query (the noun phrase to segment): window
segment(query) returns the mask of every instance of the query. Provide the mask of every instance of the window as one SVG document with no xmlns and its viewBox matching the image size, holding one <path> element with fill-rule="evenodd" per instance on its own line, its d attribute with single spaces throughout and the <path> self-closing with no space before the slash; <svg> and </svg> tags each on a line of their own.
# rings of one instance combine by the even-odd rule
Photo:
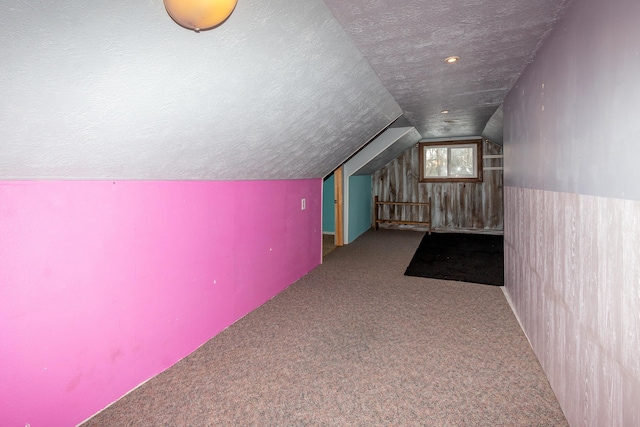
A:
<svg viewBox="0 0 640 427">
<path fill-rule="evenodd" d="M 428 142 L 419 144 L 420 160 L 420 182 L 482 182 L 482 140 L 467 140 L 465 141 Z"/>
</svg>

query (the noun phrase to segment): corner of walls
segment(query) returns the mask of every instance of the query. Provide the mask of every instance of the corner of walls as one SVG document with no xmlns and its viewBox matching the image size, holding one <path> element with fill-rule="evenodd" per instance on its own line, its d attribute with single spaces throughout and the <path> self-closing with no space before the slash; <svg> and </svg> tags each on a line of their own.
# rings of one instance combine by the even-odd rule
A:
<svg viewBox="0 0 640 427">
<path fill-rule="evenodd" d="M 404 127 L 400 128 L 388 128 L 367 144 L 357 153 L 354 156 L 344 163 L 344 172 L 342 181 L 343 185 L 344 209 L 343 215 L 344 239 L 344 243 L 350 243 L 366 230 L 362 230 L 361 219 L 356 225 L 357 229 L 353 233 L 351 230 L 350 220 L 352 216 L 350 213 L 350 202 L 352 198 L 350 194 L 350 187 L 351 177 L 360 171 L 367 177 L 366 172 L 362 172 L 366 168 L 375 164 L 388 155 L 394 152 L 393 148 L 397 145 L 404 146 L 407 142 L 414 143 L 411 139 L 418 140 L 419 136 L 414 127 Z M 364 214 L 359 210 L 355 219 Z M 362 195 L 357 195 L 353 200 L 360 200 Z M 372 205 L 369 208 L 369 215 L 371 218 Z M 361 179 L 355 182 L 363 183 Z"/>
<path fill-rule="evenodd" d="M 321 257 L 321 180 L 200 182 L 195 181 L 0 181 L 0 298 L 0 351 L 2 355 L 0 403 L 3 425 L 73 425 L 91 416 L 141 383 L 164 370 L 241 317 L 270 299 L 320 263 Z M 306 198 L 306 210 L 301 210 L 301 199 Z"/>
</svg>

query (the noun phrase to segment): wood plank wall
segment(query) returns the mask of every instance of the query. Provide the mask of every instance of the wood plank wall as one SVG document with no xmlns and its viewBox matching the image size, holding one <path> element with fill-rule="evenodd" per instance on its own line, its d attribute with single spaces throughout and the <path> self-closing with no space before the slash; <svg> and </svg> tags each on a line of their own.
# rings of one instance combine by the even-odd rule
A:
<svg viewBox="0 0 640 427">
<path fill-rule="evenodd" d="M 372 175 L 373 196 L 379 196 L 380 201 L 396 201 L 427 202 L 431 196 L 432 230 L 437 231 L 482 231 L 499 233 L 503 231 L 503 170 L 485 170 L 483 183 L 419 183 L 419 149 L 416 145 Z M 417 221 L 425 220 L 426 210 L 408 207 L 383 206 L 381 211 L 385 217 Z M 502 154 L 502 148 L 486 139 L 483 143 L 483 154 Z M 411 229 L 423 230 L 423 227 L 387 224 L 380 228 Z M 502 159 L 484 159 L 484 166 L 502 166 Z"/>
</svg>

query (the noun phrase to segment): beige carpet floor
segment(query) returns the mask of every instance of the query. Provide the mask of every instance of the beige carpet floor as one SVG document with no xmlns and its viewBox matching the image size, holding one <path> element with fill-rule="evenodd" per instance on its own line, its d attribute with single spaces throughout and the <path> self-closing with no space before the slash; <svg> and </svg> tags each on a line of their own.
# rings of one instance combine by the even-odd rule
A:
<svg viewBox="0 0 640 427">
<path fill-rule="evenodd" d="M 402 275 L 423 235 L 412 231 L 369 231 L 353 243 L 333 250 L 324 263 L 270 301 L 232 325 L 182 361 L 129 394 L 87 422 L 85 426 L 567 426 L 567 422 L 539 364 L 499 287 L 410 277 Z"/>
</svg>

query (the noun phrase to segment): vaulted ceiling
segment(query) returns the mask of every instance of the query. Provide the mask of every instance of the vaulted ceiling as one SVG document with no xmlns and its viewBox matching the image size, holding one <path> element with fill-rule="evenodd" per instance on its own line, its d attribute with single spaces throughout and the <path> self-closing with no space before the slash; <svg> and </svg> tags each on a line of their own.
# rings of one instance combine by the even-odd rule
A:
<svg viewBox="0 0 640 427">
<path fill-rule="evenodd" d="M 197 33 L 179 27 L 168 17 L 161 0 L 138 2 L 115 0 L 107 2 L 18 0 L 0 3 L 0 162 L 0 179 L 279 179 L 323 177 L 393 122 L 415 127 L 421 138 L 485 135 L 495 140 L 501 139 L 501 102 L 563 12 L 569 0 L 513 0 L 509 2 L 466 0 L 435 1 L 339 0 L 240 0 L 231 17 L 221 27 Z M 458 63 L 446 64 L 443 59 L 451 54 L 462 57 Z"/>
<path fill-rule="evenodd" d="M 435 138 L 480 135 L 527 64 L 531 62 L 539 45 L 561 15 L 567 4 L 566 0 L 517 0 L 508 2 L 487 0 L 453 0 L 443 1 L 407 0 L 399 3 L 389 0 L 348 0 L 324 0 L 403 110 L 405 116 L 410 124 L 414 125 L 423 138 Z M 501 143 L 501 112 L 487 130 L 495 141 Z M 448 64 L 444 60 L 452 56 L 460 57 L 459 62 Z"/>
</svg>

